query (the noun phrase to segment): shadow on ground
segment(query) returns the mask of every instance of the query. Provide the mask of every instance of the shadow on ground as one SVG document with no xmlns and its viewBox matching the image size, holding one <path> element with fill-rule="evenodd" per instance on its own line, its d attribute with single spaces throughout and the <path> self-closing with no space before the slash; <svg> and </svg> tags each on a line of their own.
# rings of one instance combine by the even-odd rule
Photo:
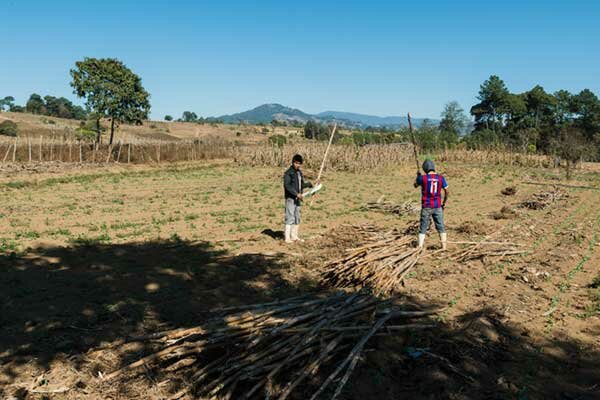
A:
<svg viewBox="0 0 600 400">
<path fill-rule="evenodd" d="M 283 231 L 276 231 L 269 228 L 270 229 L 266 229 L 261 232 L 264 235 L 268 236 L 273 239 L 276 240 L 284 240 L 285 236 Z"/>
<path fill-rule="evenodd" d="M 162 241 L 137 244 L 87 245 L 70 248 L 42 248 L 23 255 L 0 255 L 0 397 L 16 394 L 21 399 L 39 398 L 13 385 L 31 367 L 39 371 L 52 370 L 58 360 L 76 370 L 89 370 L 89 360 L 84 356 L 89 351 L 126 337 L 178 327 L 201 325 L 206 321 L 208 310 L 215 307 L 253 303 L 294 296 L 316 289 L 317 283 L 302 279 L 292 286 L 283 276 L 291 267 L 282 256 L 239 255 L 235 257 L 204 242 Z M 363 400 L 408 398 L 415 399 L 600 399 L 600 355 L 597 349 L 582 349 L 579 344 L 567 339 L 534 343 L 523 329 L 512 325 L 493 309 L 483 309 L 447 323 L 440 319 L 438 328 L 433 331 L 374 338 L 365 354 L 364 361 L 342 395 L 342 399 Z M 103 398 L 103 393 L 92 394 L 92 375 L 79 373 L 82 383 L 63 396 L 56 395 L 51 398 Z M 318 378 L 297 389 L 294 399 L 302 399 L 314 392 Z M 126 363 L 148 350 L 141 348 L 137 354 L 125 354 L 114 360 L 114 368 Z M 118 398 L 136 397 L 125 384 Z M 404 299 L 423 308 L 435 306 L 410 299 Z M 161 398 L 148 394 L 146 398 Z"/>
</svg>

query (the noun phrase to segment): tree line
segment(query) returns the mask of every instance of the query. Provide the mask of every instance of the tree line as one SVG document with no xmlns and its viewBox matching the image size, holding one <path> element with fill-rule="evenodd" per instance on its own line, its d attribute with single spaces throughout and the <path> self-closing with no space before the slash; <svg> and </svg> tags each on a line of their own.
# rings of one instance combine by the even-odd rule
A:
<svg viewBox="0 0 600 400">
<path fill-rule="evenodd" d="M 82 107 L 74 104 L 69 100 L 63 97 L 56 97 L 48 95 L 43 97 L 33 92 L 24 106 L 15 104 L 15 99 L 11 96 L 7 96 L 0 100 L 0 112 L 4 111 L 17 112 L 24 112 L 34 114 L 61 118 L 83 120 L 87 118 L 88 112 Z"/>
<path fill-rule="evenodd" d="M 395 130 L 383 127 L 370 127 L 360 130 L 353 130 L 345 137 L 335 138 L 338 143 L 352 143 L 360 145 L 380 143 L 409 142 L 414 139 L 419 147 L 427 151 L 458 147 L 473 149 L 499 149 L 559 156 L 569 161 L 584 159 L 592 161 L 600 161 L 600 100 L 590 89 L 584 89 L 575 95 L 563 89 L 551 94 L 538 85 L 523 93 L 511 93 L 501 79 L 494 75 L 481 84 L 477 99 L 480 101 L 470 108 L 471 119 L 455 100 L 446 104 L 439 123 L 435 124 L 427 119 L 411 134 L 406 126 Z M 329 128 L 314 121 L 308 121 L 304 128 L 304 136 L 309 139 L 324 140 L 329 138 Z"/>
<path fill-rule="evenodd" d="M 488 146 L 508 146 L 521 151 L 538 152 L 546 154 L 555 154 L 571 158 L 584 157 L 595 160 L 600 160 L 600 100 L 591 90 L 585 89 L 575 94 L 563 89 L 549 94 L 539 84 L 524 93 L 513 93 L 509 91 L 504 81 L 497 76 L 493 75 L 481 85 L 478 95 L 479 103 L 473 105 L 470 112 L 474 119 L 474 130 L 463 139 L 469 147 Z"/>
</svg>

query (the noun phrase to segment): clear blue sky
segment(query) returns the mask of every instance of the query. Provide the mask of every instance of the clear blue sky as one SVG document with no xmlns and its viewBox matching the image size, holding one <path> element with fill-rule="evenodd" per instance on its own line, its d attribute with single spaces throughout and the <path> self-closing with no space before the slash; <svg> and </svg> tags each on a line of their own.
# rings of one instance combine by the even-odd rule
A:
<svg viewBox="0 0 600 400">
<path fill-rule="evenodd" d="M 32 92 L 76 99 L 69 85 L 69 69 L 83 57 L 114 57 L 122 60 L 143 79 L 143 84 L 152 96 L 152 118 L 161 118 L 166 114 L 180 116 L 182 111 L 191 110 L 205 117 L 242 111 L 267 102 L 277 102 L 313 113 L 328 110 L 336 110 L 386 115 L 412 114 L 419 117 L 438 117 L 445 102 L 456 99 L 467 111 L 474 102 L 480 84 L 491 74 L 498 74 L 512 90 L 519 93 L 538 83 L 551 92 L 563 88 L 577 92 L 586 87 L 600 95 L 600 0 L 415 1 L 405 4 L 399 1 L 311 1 L 176 1 L 60 1 L 0 0 L 0 96 L 12 95 L 22 104 Z"/>
</svg>

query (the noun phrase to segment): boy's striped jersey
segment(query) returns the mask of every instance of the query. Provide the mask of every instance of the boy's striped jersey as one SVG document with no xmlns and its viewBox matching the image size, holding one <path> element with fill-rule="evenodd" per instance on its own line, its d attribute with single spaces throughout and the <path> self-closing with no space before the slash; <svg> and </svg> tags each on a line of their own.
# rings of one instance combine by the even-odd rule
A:
<svg viewBox="0 0 600 400">
<path fill-rule="evenodd" d="M 416 183 L 422 187 L 422 208 L 442 208 L 441 190 L 448 187 L 446 180 L 441 174 L 430 173 L 423 175 L 417 177 Z"/>
</svg>

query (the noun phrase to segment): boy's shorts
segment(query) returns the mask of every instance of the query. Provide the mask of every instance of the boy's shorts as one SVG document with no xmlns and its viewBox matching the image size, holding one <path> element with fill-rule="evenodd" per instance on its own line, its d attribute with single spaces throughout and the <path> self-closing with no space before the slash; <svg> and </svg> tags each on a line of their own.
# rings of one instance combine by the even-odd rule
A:
<svg viewBox="0 0 600 400">
<path fill-rule="evenodd" d="M 433 218 L 436 229 L 439 233 L 446 233 L 443 219 L 443 208 L 422 208 L 420 218 L 420 234 L 426 234 L 429 227 L 430 220 L 431 216 Z"/>
</svg>

